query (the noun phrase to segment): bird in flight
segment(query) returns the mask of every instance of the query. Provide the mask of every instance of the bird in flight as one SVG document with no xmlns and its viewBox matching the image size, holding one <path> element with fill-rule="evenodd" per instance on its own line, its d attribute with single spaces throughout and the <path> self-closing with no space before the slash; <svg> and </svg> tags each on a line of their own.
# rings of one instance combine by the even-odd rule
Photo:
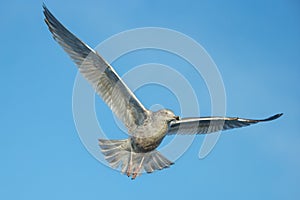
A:
<svg viewBox="0 0 300 200">
<path fill-rule="evenodd" d="M 233 117 L 203 117 L 181 118 L 168 109 L 163 109 L 153 112 L 145 108 L 143 105 L 121 79 L 111 65 L 94 50 L 75 36 L 60 23 L 47 8 L 43 5 L 45 21 L 53 37 L 71 58 L 76 64 L 80 72 L 89 82 L 97 93 L 127 128 L 129 135 L 128 139 L 114 140 L 99 139 L 99 145 L 105 158 L 112 168 L 120 168 L 122 173 L 134 179 L 143 172 L 151 173 L 156 170 L 159 170 L 170 167 L 173 163 L 162 155 L 156 148 L 160 145 L 165 136 L 176 134 L 186 135 L 191 134 L 206 134 L 219 131 L 248 126 L 256 123 L 270 121 L 278 118 L 283 114 L 281 113 L 265 119 L 248 119 Z"/>
</svg>

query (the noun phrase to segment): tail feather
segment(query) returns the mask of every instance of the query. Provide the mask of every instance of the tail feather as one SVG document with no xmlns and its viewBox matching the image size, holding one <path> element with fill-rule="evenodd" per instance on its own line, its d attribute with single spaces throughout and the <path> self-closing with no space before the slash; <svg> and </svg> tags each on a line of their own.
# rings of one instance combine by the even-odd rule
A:
<svg viewBox="0 0 300 200">
<path fill-rule="evenodd" d="M 130 139 L 120 140 L 108 140 L 100 139 L 99 144 L 101 148 L 102 153 L 104 154 L 105 158 L 112 168 L 118 169 L 120 166 L 120 169 L 123 174 L 132 175 L 135 177 L 134 175 L 136 172 L 139 176 L 143 172 L 151 173 L 157 170 L 161 170 L 169 167 L 174 163 L 170 161 L 162 155 L 159 151 L 155 150 L 149 152 L 143 153 L 138 153 L 131 151 L 131 146 Z"/>
<path fill-rule="evenodd" d="M 144 169 L 147 173 L 151 173 L 156 170 L 162 170 L 162 169 L 170 167 L 170 165 L 173 165 L 174 163 L 170 161 L 162 155 L 159 151 L 155 150 L 149 152 L 145 161 L 144 165 Z"/>
<path fill-rule="evenodd" d="M 128 149 L 130 144 L 129 143 L 128 139 L 122 140 L 109 140 L 99 139 L 99 145 L 101 149 L 101 152 L 104 154 L 105 158 L 112 168 L 118 168 L 123 162 L 124 158 L 128 157 L 129 153 Z"/>
</svg>

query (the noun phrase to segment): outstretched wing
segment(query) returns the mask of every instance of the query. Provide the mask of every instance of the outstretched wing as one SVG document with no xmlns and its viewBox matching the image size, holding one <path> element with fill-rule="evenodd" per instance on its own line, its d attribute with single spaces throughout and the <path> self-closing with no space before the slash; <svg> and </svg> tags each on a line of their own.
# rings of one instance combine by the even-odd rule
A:
<svg viewBox="0 0 300 200">
<path fill-rule="evenodd" d="M 264 122 L 273 120 L 278 118 L 283 114 L 281 113 L 282 114 L 277 114 L 268 118 L 264 119 L 257 120 L 253 119 L 235 118 L 225 117 L 211 117 L 189 118 L 184 118 L 180 120 L 171 122 L 170 127 L 168 131 L 168 134 L 205 134 L 215 132 L 222 130 L 226 130 L 236 128 L 243 127 L 260 122 Z"/>
<path fill-rule="evenodd" d="M 47 8 L 43 4 L 45 19 L 45 21 L 53 35 L 53 37 L 68 54 L 76 64 L 82 74 L 89 82 L 93 87 L 98 95 L 101 96 L 104 101 L 111 109 L 121 121 L 125 124 L 128 129 L 134 129 L 137 125 L 141 125 L 147 116 L 148 111 L 144 107 L 130 90 L 123 82 L 111 66 L 96 52 L 69 31 L 57 20 Z"/>
</svg>

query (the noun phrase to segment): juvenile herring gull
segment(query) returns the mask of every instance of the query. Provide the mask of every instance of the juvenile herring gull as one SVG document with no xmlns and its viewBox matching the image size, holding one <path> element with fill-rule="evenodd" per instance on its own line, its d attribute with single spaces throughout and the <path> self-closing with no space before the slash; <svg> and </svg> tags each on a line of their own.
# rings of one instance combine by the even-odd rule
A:
<svg viewBox="0 0 300 200">
<path fill-rule="evenodd" d="M 111 65 L 107 62 L 95 51 L 65 28 L 52 14 L 43 4 L 45 21 L 54 38 L 66 52 L 76 64 L 80 72 L 88 81 L 92 85 L 96 92 L 128 129 L 129 138 L 121 140 L 111 140 L 99 139 L 99 143 L 101 150 L 110 166 L 114 168 L 121 168 L 121 172 L 134 179 L 143 172 L 151 173 L 156 170 L 160 170 L 168 167 L 173 164 L 158 151 L 156 149 L 160 144 L 166 135 L 179 134 L 204 134 L 246 126 L 260 122 L 270 121 L 279 118 L 282 114 L 277 114 L 265 119 L 247 119 L 234 117 L 206 117 L 184 118 L 181 119 L 168 109 L 163 109 L 153 112 L 145 108 L 132 92 L 120 78 Z"/>
</svg>

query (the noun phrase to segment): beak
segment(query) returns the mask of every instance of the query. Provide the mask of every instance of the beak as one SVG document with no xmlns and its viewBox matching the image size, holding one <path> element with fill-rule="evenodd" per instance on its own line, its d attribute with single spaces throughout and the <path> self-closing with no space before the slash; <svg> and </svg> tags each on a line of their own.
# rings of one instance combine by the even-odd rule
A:
<svg viewBox="0 0 300 200">
<path fill-rule="evenodd" d="M 178 120 L 180 119 L 179 116 L 175 116 L 175 119 Z"/>
</svg>

